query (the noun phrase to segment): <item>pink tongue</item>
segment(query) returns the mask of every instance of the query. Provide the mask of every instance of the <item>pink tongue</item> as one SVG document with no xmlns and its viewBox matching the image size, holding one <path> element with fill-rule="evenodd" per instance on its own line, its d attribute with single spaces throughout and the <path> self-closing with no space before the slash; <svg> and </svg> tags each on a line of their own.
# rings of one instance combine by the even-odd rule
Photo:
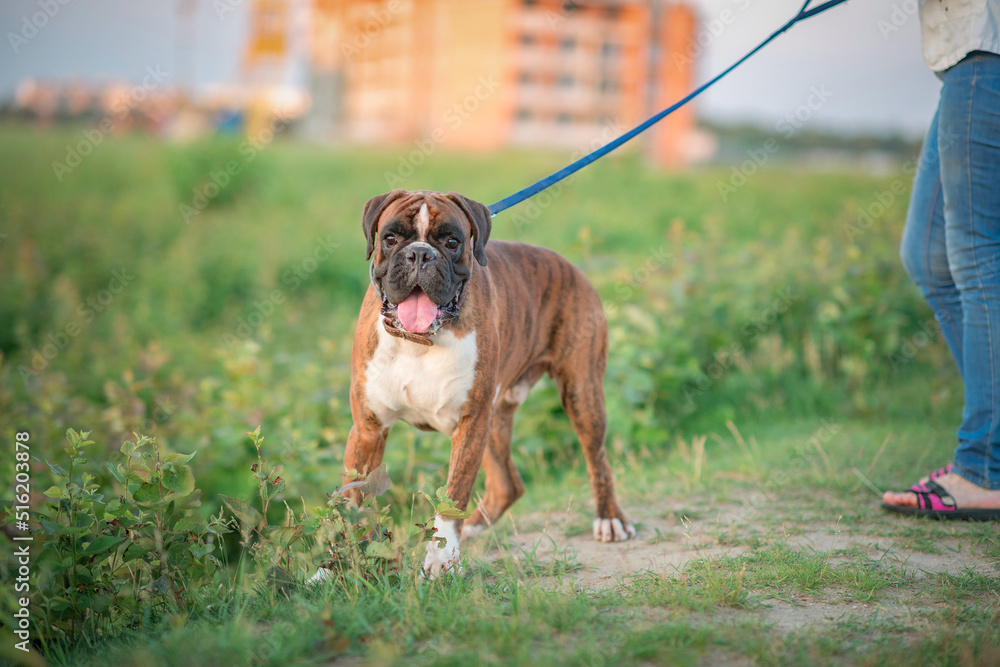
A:
<svg viewBox="0 0 1000 667">
<path fill-rule="evenodd" d="M 413 293 L 397 306 L 397 316 L 400 322 L 407 331 L 414 333 L 422 333 L 428 329 L 438 315 L 438 308 L 421 289 L 415 289 Z"/>
</svg>

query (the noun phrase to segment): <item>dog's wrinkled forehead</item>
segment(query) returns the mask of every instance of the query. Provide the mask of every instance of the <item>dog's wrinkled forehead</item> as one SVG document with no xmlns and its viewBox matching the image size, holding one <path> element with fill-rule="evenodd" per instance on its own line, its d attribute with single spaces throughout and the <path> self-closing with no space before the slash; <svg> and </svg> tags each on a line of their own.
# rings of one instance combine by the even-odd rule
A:
<svg viewBox="0 0 1000 667">
<path fill-rule="evenodd" d="M 486 206 L 454 192 L 444 193 L 423 190 L 414 191 L 395 190 L 372 198 L 365 204 L 362 224 L 367 240 L 367 258 L 371 257 L 379 230 L 389 225 L 401 225 L 402 230 L 413 233 L 412 241 L 431 242 L 439 230 L 468 241 L 473 247 L 473 255 L 480 264 L 485 265 L 487 261 L 484 249 L 491 230 L 491 214 Z"/>
<path fill-rule="evenodd" d="M 383 215 L 381 221 L 383 225 L 393 221 L 402 223 L 407 230 L 415 234 L 415 240 L 427 241 L 435 228 L 447 222 L 449 229 L 453 232 L 459 231 L 466 236 L 470 233 L 470 222 L 462 210 L 454 203 L 439 193 L 433 192 L 415 191 L 391 205 Z"/>
</svg>

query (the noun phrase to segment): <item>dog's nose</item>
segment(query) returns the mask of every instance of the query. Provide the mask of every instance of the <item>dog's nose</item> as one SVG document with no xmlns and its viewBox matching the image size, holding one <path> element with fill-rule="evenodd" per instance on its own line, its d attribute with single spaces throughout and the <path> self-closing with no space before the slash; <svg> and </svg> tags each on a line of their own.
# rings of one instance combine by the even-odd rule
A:
<svg viewBox="0 0 1000 667">
<path fill-rule="evenodd" d="M 407 263 L 411 264 L 418 269 L 432 260 L 432 253 L 430 248 L 417 246 L 409 248 L 405 256 Z"/>
</svg>

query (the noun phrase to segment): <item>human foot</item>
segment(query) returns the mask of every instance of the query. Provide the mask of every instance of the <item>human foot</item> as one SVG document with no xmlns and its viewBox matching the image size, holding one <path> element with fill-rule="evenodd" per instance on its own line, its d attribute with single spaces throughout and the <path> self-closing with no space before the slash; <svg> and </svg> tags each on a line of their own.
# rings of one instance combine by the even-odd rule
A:
<svg viewBox="0 0 1000 667">
<path fill-rule="evenodd" d="M 952 470 L 953 464 L 949 463 L 944 467 L 937 470 L 933 472 L 929 475 L 920 479 L 919 484 L 925 483 L 929 480 L 936 480 L 946 475 Z"/>
<path fill-rule="evenodd" d="M 929 517 L 977 520 L 989 520 L 1000 519 L 1000 490 L 991 490 L 980 487 L 957 475 L 942 469 L 926 478 L 906 492 L 886 492 L 883 496 L 883 507 L 892 511 Z"/>
</svg>

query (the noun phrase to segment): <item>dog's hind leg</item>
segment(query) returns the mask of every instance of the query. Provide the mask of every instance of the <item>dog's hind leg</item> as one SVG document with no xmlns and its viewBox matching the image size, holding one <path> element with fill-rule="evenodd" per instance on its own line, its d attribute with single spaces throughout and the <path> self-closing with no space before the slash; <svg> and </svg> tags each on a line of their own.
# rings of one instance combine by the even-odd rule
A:
<svg viewBox="0 0 1000 667">
<path fill-rule="evenodd" d="M 627 540 L 635 535 L 635 529 L 616 502 L 613 474 L 605 453 L 607 422 L 603 385 L 603 378 L 607 355 L 607 330 L 595 327 L 589 336 L 580 335 L 575 342 L 575 348 L 562 363 L 555 365 L 552 375 L 556 381 L 564 408 L 578 436 L 585 456 L 588 472 L 596 503 L 596 518 L 594 522 L 594 538 L 606 542 Z"/>
</svg>

